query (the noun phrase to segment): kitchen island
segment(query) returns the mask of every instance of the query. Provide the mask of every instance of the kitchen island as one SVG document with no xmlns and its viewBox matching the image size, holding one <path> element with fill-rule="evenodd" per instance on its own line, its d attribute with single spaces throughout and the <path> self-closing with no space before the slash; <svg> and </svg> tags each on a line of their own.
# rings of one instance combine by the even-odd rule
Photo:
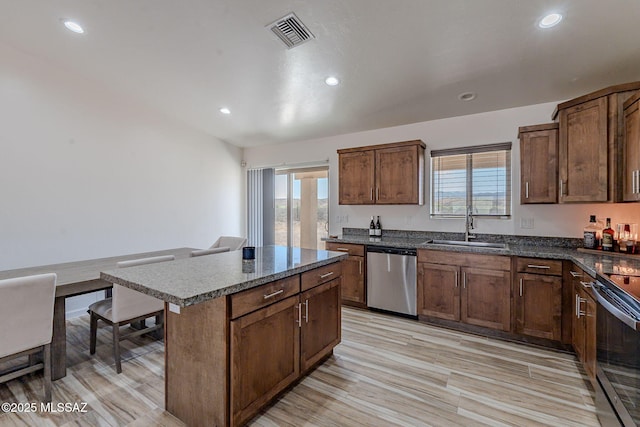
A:
<svg viewBox="0 0 640 427">
<path fill-rule="evenodd" d="M 102 272 L 101 278 L 165 300 L 165 409 L 190 426 L 213 426 L 240 425 L 249 420 L 277 395 L 332 354 L 333 349 L 340 341 L 340 298 L 341 262 L 347 255 L 342 253 L 275 246 L 256 248 L 256 260 L 243 261 L 241 250 L 163 263 Z"/>
</svg>

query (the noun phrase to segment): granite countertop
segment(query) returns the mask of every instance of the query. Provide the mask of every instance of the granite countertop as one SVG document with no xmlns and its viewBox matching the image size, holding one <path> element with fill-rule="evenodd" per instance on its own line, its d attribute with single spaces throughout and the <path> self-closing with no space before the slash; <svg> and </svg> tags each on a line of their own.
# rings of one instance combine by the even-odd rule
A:
<svg viewBox="0 0 640 427">
<path fill-rule="evenodd" d="M 581 239 L 518 236 L 478 235 L 476 241 L 498 242 L 506 244 L 504 248 L 461 246 L 429 243 L 433 240 L 464 240 L 464 235 L 460 233 L 451 233 L 400 231 L 394 231 L 380 238 L 370 238 L 358 229 L 354 229 L 356 233 L 324 239 L 328 242 L 359 244 L 370 246 L 382 246 L 412 249 L 423 249 L 484 254 L 567 260 L 572 261 L 590 275 L 609 281 L 606 275 L 615 274 L 640 275 L 640 257 L 621 257 L 607 256 L 605 252 L 601 254 L 578 252 L 577 247 Z"/>
<path fill-rule="evenodd" d="M 136 290 L 171 303 L 184 307 L 222 296 L 232 294 L 276 280 L 297 274 L 347 258 L 345 253 L 277 246 L 256 247 L 256 259 L 251 261 L 242 261 L 242 251 L 233 251 L 166 262 L 105 271 L 101 272 L 101 279 Z"/>
</svg>

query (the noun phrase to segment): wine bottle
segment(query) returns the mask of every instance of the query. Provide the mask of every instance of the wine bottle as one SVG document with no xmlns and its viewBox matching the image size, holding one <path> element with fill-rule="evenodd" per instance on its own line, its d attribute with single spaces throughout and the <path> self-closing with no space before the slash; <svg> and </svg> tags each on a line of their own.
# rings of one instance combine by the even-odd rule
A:
<svg viewBox="0 0 640 427">
<path fill-rule="evenodd" d="M 369 226 L 369 235 L 370 237 L 374 237 L 375 235 L 375 229 L 374 216 L 371 216 L 371 220 Z"/>
<path fill-rule="evenodd" d="M 606 228 L 602 232 L 602 251 L 613 251 L 614 247 L 614 236 L 615 232 L 611 227 L 611 219 L 606 217 Z"/>
<path fill-rule="evenodd" d="M 382 231 L 380 220 L 380 216 L 377 216 L 377 221 L 375 225 L 375 236 L 377 237 L 381 237 Z"/>
</svg>

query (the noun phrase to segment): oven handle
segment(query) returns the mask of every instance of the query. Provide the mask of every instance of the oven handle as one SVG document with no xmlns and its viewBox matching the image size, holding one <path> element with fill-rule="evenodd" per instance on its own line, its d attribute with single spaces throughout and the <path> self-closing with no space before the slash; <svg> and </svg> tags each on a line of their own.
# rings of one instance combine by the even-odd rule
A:
<svg viewBox="0 0 640 427">
<path fill-rule="evenodd" d="M 598 286 L 592 286 L 591 288 L 595 295 L 598 302 L 609 312 L 618 319 L 634 330 L 637 330 L 637 321 L 633 318 L 622 311 L 617 307 L 602 296 L 598 291 Z"/>
</svg>

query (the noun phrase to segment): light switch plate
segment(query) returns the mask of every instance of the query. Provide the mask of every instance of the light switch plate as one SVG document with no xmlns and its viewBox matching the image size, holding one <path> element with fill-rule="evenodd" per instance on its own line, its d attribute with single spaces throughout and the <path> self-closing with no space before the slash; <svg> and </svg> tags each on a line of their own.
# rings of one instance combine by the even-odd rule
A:
<svg viewBox="0 0 640 427">
<path fill-rule="evenodd" d="M 520 228 L 525 229 L 533 229 L 534 227 L 534 218 L 521 218 L 520 223 Z"/>
</svg>

